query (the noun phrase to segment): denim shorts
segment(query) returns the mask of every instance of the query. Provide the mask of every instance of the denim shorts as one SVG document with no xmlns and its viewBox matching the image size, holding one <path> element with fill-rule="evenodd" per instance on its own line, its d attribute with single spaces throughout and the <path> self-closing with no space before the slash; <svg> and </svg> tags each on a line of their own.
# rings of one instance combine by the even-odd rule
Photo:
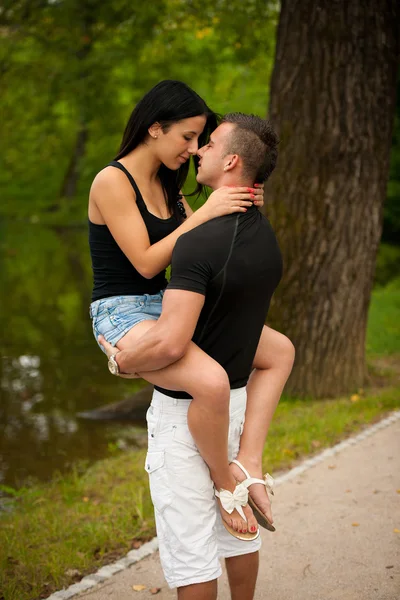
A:
<svg viewBox="0 0 400 600">
<path fill-rule="evenodd" d="M 143 321 L 150 320 L 156 320 L 160 317 L 161 313 L 164 290 L 155 295 L 151 295 L 147 294 L 138 296 L 131 295 L 127 296 L 115 296 L 97 300 L 91 303 L 89 311 L 92 322 L 93 332 L 97 342 L 100 333 L 111 344 L 115 346 L 121 338 L 137 324 Z M 99 343 L 99 347 L 104 351 Z"/>
</svg>

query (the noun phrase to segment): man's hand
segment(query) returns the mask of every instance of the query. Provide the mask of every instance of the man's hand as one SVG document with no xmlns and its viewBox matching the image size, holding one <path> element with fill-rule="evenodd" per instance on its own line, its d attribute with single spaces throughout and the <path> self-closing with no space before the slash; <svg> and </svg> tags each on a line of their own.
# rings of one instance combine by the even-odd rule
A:
<svg viewBox="0 0 400 600">
<path fill-rule="evenodd" d="M 108 358 L 109 358 L 113 355 L 118 353 L 121 351 L 116 347 L 112 346 L 110 343 L 109 344 L 101 334 L 98 338 L 99 342 L 106 352 Z M 136 373 L 129 374 L 125 373 L 121 373 L 120 372 L 119 377 L 130 379 L 139 378 L 141 376 Z"/>
</svg>

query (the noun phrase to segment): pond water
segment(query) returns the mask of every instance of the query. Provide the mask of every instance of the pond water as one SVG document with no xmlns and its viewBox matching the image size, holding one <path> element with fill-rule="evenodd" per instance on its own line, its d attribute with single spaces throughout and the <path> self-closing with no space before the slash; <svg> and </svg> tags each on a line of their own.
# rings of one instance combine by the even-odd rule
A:
<svg viewBox="0 0 400 600">
<path fill-rule="evenodd" d="M 1 350 L 0 373 L 0 485 L 18 487 L 32 481 L 49 479 L 56 471 L 64 472 L 81 460 L 91 462 L 110 453 L 117 448 L 138 443 L 138 438 L 143 437 L 143 419 L 128 426 L 111 422 L 87 421 L 76 416 L 79 411 L 86 411 L 121 400 L 131 395 L 143 385 L 142 381 L 117 379 L 108 373 L 105 356 L 97 346 L 93 336 L 88 311 L 90 300 L 92 279 L 86 227 L 72 228 L 47 228 L 36 225 L 1 223 L 0 229 Z"/>
</svg>

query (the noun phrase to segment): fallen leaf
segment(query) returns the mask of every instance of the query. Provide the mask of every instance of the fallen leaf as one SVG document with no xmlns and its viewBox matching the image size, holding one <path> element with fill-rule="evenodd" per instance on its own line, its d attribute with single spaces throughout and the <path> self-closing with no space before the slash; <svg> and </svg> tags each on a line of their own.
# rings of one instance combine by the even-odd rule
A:
<svg viewBox="0 0 400 600">
<path fill-rule="evenodd" d="M 88 502 L 89 501 L 89 497 L 86 496 L 82 498 L 83 502 Z"/>
<path fill-rule="evenodd" d="M 394 568 L 394 565 L 389 565 L 385 567 L 387 568 L 385 569 L 390 569 Z"/>
<path fill-rule="evenodd" d="M 395 528 L 393 531 L 395 533 L 400 533 L 400 529 Z"/>
<path fill-rule="evenodd" d="M 76 577 L 81 576 L 81 572 L 77 569 L 74 569 L 70 568 L 72 569 L 67 569 L 65 573 L 70 577 Z"/>
<path fill-rule="evenodd" d="M 373 491 L 374 494 L 378 494 L 379 492 L 380 491 L 376 489 L 374 490 Z"/>
<path fill-rule="evenodd" d="M 140 541 L 136 540 L 135 539 L 132 543 L 132 549 L 139 549 L 141 547 L 142 543 Z"/>
<path fill-rule="evenodd" d="M 345 492 L 347 493 L 349 493 L 353 490 L 349 489 L 346 489 Z"/>
<path fill-rule="evenodd" d="M 34 505 L 41 504 L 46 501 L 46 499 L 42 497 L 40 497 L 36 499 L 33 503 Z"/>
<path fill-rule="evenodd" d="M 319 448 L 321 446 L 321 442 L 318 440 L 312 440 L 311 443 L 312 447 L 317 448 Z"/>
<path fill-rule="evenodd" d="M 328 468 L 331 469 L 335 469 L 336 467 L 336 465 L 328 465 Z"/>
<path fill-rule="evenodd" d="M 352 525 L 354 527 L 358 527 L 360 524 L 357 522 L 353 522 Z"/>
<path fill-rule="evenodd" d="M 138 592 L 142 591 L 146 589 L 146 586 L 144 585 L 139 584 L 137 585 L 133 585 L 132 588 L 133 590 Z"/>
<path fill-rule="evenodd" d="M 357 402 L 360 398 L 361 397 L 357 394 L 353 394 L 350 398 L 350 401 L 353 402 Z"/>
<path fill-rule="evenodd" d="M 293 455 L 293 451 L 287 448 L 284 448 L 282 452 L 284 454 L 289 455 Z"/>
<path fill-rule="evenodd" d="M 400 493 L 400 489 L 399 489 L 397 490 L 396 490 L 399 495 Z"/>
<path fill-rule="evenodd" d="M 150 593 L 154 595 L 159 593 L 161 590 L 162 589 L 158 587 L 154 587 L 150 589 Z"/>
</svg>

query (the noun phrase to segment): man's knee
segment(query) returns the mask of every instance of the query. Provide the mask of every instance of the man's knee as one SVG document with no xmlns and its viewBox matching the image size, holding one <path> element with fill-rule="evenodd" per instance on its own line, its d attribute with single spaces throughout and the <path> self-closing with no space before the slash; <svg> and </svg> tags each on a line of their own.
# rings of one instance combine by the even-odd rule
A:
<svg viewBox="0 0 400 600">
<path fill-rule="evenodd" d="M 217 579 L 211 581 L 180 587 L 177 589 L 178 595 L 178 600 L 217 600 Z"/>
</svg>

